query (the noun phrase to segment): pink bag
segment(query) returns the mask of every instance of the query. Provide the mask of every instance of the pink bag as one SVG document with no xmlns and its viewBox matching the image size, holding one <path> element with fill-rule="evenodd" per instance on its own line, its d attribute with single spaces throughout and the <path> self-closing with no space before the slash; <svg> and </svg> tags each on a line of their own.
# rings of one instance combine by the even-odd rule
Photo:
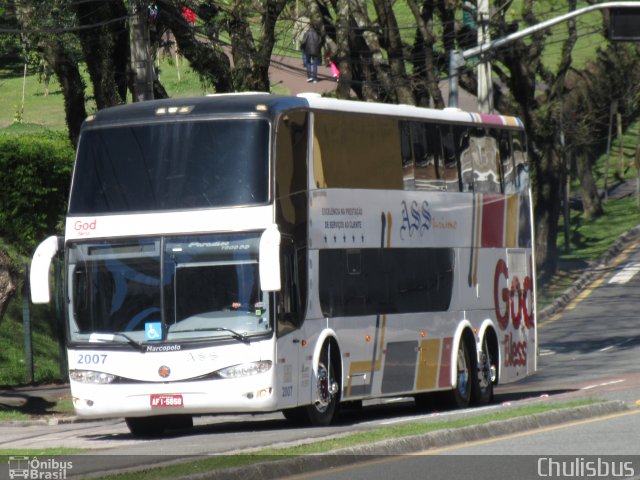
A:
<svg viewBox="0 0 640 480">
<path fill-rule="evenodd" d="M 333 61 L 330 60 L 329 62 L 332 75 L 334 78 L 338 79 L 340 75 L 340 72 L 336 65 L 335 65 Z"/>
</svg>

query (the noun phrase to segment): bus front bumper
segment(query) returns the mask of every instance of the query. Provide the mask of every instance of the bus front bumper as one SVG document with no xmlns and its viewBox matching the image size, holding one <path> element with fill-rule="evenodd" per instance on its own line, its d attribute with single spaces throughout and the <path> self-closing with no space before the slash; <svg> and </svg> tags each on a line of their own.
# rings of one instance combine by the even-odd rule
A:
<svg viewBox="0 0 640 480">
<path fill-rule="evenodd" d="M 74 407 L 78 416 L 85 418 L 107 418 L 148 416 L 174 414 L 206 414 L 229 413 L 267 412 L 276 410 L 276 398 L 271 375 L 266 374 L 236 379 L 224 379 L 193 382 L 121 384 L 112 384 L 100 385 L 71 382 L 71 393 Z"/>
</svg>

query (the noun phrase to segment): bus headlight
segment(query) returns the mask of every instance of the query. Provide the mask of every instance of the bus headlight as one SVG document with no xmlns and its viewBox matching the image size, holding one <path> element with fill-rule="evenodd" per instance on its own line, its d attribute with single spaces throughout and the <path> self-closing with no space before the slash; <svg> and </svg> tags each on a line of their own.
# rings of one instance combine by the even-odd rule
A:
<svg viewBox="0 0 640 480">
<path fill-rule="evenodd" d="M 117 378 L 113 375 L 102 372 L 83 370 L 70 370 L 70 378 L 75 381 L 82 383 L 99 384 L 108 384 L 113 382 Z"/>
<path fill-rule="evenodd" d="M 237 378 L 260 374 L 269 370 L 272 365 L 272 361 L 259 361 L 236 365 L 222 369 L 217 372 L 220 377 L 225 378 Z"/>
</svg>

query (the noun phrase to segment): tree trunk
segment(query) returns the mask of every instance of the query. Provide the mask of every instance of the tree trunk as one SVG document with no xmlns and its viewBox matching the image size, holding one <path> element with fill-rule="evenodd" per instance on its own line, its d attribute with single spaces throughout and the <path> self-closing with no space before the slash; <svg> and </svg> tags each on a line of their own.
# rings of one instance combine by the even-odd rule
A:
<svg viewBox="0 0 640 480">
<path fill-rule="evenodd" d="M 374 0 L 374 4 L 379 20 L 379 22 L 383 29 L 382 34 L 383 41 L 387 48 L 387 55 L 389 66 L 390 78 L 393 88 L 395 103 L 411 105 L 415 105 L 415 100 L 405 67 L 405 61 L 402 41 L 396 18 L 392 8 L 392 3 L 388 0 Z"/>
<path fill-rule="evenodd" d="M 350 18 L 350 0 L 337 0 L 336 23 L 336 57 L 340 74 L 337 90 L 337 97 L 343 99 L 349 99 L 351 95 L 352 73 L 350 40 L 350 29 L 351 25 Z"/>
<path fill-rule="evenodd" d="M 16 292 L 18 283 L 18 275 L 13 268 L 9 258 L 4 252 L 0 251 L 0 321 L 1 321 L 10 301 Z"/>
<path fill-rule="evenodd" d="M 536 265 L 537 274 L 543 281 L 549 278 L 556 272 L 558 255 L 557 248 L 557 242 L 558 222 L 561 210 L 562 191 L 561 176 L 559 172 L 560 160 L 552 149 L 545 153 L 543 158 L 531 158 L 531 161 L 539 164 L 533 187 L 535 231 Z"/>
<path fill-rule="evenodd" d="M 577 154 L 576 159 L 577 174 L 581 184 L 583 216 L 587 219 L 597 217 L 603 214 L 603 210 L 601 200 L 593 177 L 590 158 L 588 152 L 584 151 Z"/>
<path fill-rule="evenodd" d="M 203 36 L 201 40 L 196 36 L 194 30 L 183 19 L 178 9 L 167 3 L 163 3 L 163 10 L 164 14 L 159 17 L 163 25 L 170 29 L 173 33 L 180 52 L 189 62 L 194 71 L 198 72 L 202 80 L 212 85 L 217 93 L 225 93 L 233 91 L 233 85 L 230 61 L 225 52 L 216 44 L 212 44 Z"/>
<path fill-rule="evenodd" d="M 434 54 L 434 48 L 436 41 L 435 35 L 433 33 L 433 21 L 434 7 L 433 2 L 425 2 L 421 11 L 415 0 L 408 0 L 408 4 L 416 21 L 417 29 L 413 52 L 414 75 L 416 86 L 416 103 L 421 106 L 427 107 L 432 106 L 436 108 L 444 108 L 445 105 L 439 85 L 439 80 L 437 76 L 437 67 Z"/>
<path fill-rule="evenodd" d="M 71 53 L 66 50 L 66 45 L 64 39 L 59 37 L 56 40 L 45 43 L 45 58 L 57 76 L 63 92 L 65 113 L 69 134 L 70 141 L 76 148 L 82 123 L 87 116 L 85 105 L 85 85 L 79 70 L 77 62 Z"/>
<path fill-rule="evenodd" d="M 127 75 L 129 60 L 129 40 L 125 21 L 113 23 L 108 23 L 111 19 L 126 17 L 128 12 L 123 2 L 119 0 L 104 0 L 100 2 L 76 2 L 74 6 L 80 26 L 92 26 L 92 28 L 80 29 L 78 34 L 93 87 L 95 100 L 98 110 L 126 102 L 127 84 Z"/>
<path fill-rule="evenodd" d="M 369 17 L 367 10 L 367 4 L 362 0 L 355 0 L 353 4 L 352 14 L 366 46 L 370 62 L 369 67 L 371 68 L 365 70 L 366 76 L 362 79 L 365 83 L 363 92 L 367 100 L 384 102 L 389 103 L 397 103 L 397 98 L 389 67 L 380 41 L 379 34 L 374 31 L 374 27 Z"/>
</svg>

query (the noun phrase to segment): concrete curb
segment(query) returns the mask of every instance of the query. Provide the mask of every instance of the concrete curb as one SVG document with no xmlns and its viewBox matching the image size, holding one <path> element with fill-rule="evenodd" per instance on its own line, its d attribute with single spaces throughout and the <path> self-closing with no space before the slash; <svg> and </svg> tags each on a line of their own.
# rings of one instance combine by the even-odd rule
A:
<svg viewBox="0 0 640 480">
<path fill-rule="evenodd" d="M 611 262 L 632 242 L 640 236 L 640 224 L 632 229 L 620 235 L 611 247 L 601 257 L 594 265 L 590 267 L 558 298 L 551 304 L 538 313 L 537 318 L 538 324 L 540 324 L 562 310 L 572 301 L 597 277 L 602 274 Z"/>
<path fill-rule="evenodd" d="M 387 440 L 371 444 L 346 448 L 316 455 L 305 455 L 298 457 L 286 457 L 282 460 L 267 461 L 239 467 L 180 477 L 183 480 L 248 480 L 253 479 L 270 480 L 298 474 L 306 474 L 324 469 L 340 467 L 387 457 L 405 455 L 467 442 L 472 442 L 549 426 L 622 412 L 630 410 L 628 405 L 620 401 L 611 401 L 591 405 L 560 409 L 533 415 L 498 421 L 494 421 L 479 425 L 450 429 L 439 430 L 416 436 Z"/>
</svg>

